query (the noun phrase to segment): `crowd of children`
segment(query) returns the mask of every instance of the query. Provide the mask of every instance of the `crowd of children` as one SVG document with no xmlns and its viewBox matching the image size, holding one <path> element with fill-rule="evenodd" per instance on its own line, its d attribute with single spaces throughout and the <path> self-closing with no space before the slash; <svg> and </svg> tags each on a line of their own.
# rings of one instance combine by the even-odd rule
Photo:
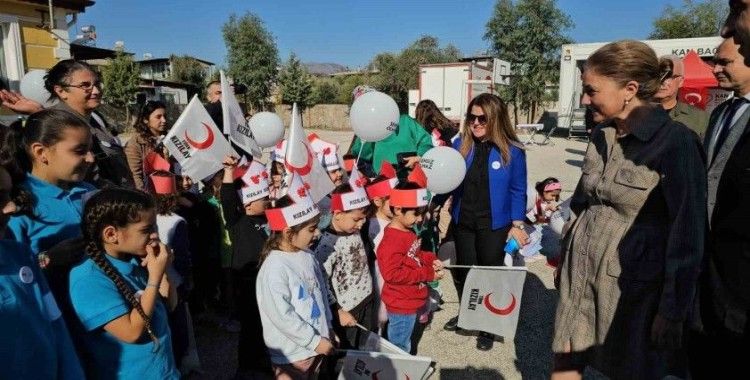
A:
<svg viewBox="0 0 750 380">
<path fill-rule="evenodd" d="M 0 248 L 0 295 L 3 301 L 0 327 L 33 331 L 35 335 L 0 348 L 0 363 L 12 358 L 14 366 L 37 378 L 81 378 L 154 379 L 177 378 L 200 368 L 192 317 L 204 320 L 218 313 L 221 327 L 239 332 L 238 374 L 266 373 L 281 378 L 305 378 L 327 368 L 320 365 L 335 348 L 360 349 L 371 331 L 381 335 L 405 351 L 415 354 L 425 325 L 429 320 L 431 290 L 444 275 L 444 266 L 434 253 L 440 242 L 431 214 L 430 197 L 422 169 L 411 159 L 398 165 L 383 159 L 377 170 L 363 169 L 353 154 L 339 156 L 338 146 L 310 133 L 307 141 L 336 188 L 316 205 L 303 178 L 285 168 L 286 141 L 278 142 L 267 165 L 252 158 L 224 157 L 223 170 L 200 182 L 182 174 L 179 166 L 159 145 L 159 131 L 154 131 L 154 146 L 139 151 L 137 166 L 141 190 L 114 187 L 98 189 L 84 180 L 95 159 L 89 125 L 65 110 L 44 110 L 0 131 Z M 548 224 L 559 207 L 560 182 L 552 178 L 537 185 L 538 196 L 529 211 L 529 223 Z M 151 104 L 142 121 L 158 120 L 164 127 L 164 108 Z"/>
</svg>

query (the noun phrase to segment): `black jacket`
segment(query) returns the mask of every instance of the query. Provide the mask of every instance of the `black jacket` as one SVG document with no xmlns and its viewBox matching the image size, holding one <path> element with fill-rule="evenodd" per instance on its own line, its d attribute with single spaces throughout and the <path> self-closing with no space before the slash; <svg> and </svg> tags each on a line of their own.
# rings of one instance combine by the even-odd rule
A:
<svg viewBox="0 0 750 380">
<path fill-rule="evenodd" d="M 257 266 L 262 248 L 268 237 L 265 228 L 267 221 L 265 216 L 252 216 L 246 214 L 237 191 L 237 187 L 233 184 L 222 184 L 220 191 L 222 207 L 225 221 L 232 243 L 232 256 L 231 265 L 233 269 L 244 271 L 249 270 Z"/>
</svg>

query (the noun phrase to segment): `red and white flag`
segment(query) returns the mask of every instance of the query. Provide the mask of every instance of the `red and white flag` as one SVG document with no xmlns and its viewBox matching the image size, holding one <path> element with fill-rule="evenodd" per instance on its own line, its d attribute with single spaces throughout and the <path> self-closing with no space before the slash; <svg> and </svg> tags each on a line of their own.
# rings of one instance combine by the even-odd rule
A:
<svg viewBox="0 0 750 380">
<path fill-rule="evenodd" d="M 172 156 L 176 158 L 182 169 L 182 172 L 195 180 L 202 180 L 214 174 L 223 168 L 222 163 L 225 156 L 230 155 L 237 156 L 237 154 L 222 134 L 196 95 L 192 99 L 164 139 L 164 144 Z"/>
<path fill-rule="evenodd" d="M 488 332 L 507 338 L 514 338 L 516 331 L 519 316 L 524 283 L 527 271 L 526 267 L 471 267 L 465 282 L 459 313 L 458 326 L 464 329 Z"/>
<path fill-rule="evenodd" d="M 260 158 L 263 153 L 255 140 L 237 100 L 233 89 L 230 85 L 222 69 L 220 75 L 221 91 L 222 89 L 221 99 L 224 134 L 229 135 L 230 140 L 243 149 L 255 157 Z"/>
<path fill-rule="evenodd" d="M 340 380 L 362 379 L 373 380 L 412 380 L 427 379 L 434 371 L 434 364 L 431 358 L 427 357 L 377 352 L 348 350 L 343 362 L 342 368 L 338 378 Z"/>
<path fill-rule="evenodd" d="M 315 158 L 315 154 L 309 143 L 307 136 L 303 129 L 301 115 L 298 110 L 297 103 L 293 104 L 292 116 L 284 161 L 287 171 L 287 180 L 291 173 L 296 173 L 301 177 L 303 182 L 309 184 L 310 188 L 310 193 L 314 202 L 317 203 L 326 196 L 334 189 L 334 185 L 320 161 Z M 291 183 L 288 179 L 285 183 Z"/>
</svg>

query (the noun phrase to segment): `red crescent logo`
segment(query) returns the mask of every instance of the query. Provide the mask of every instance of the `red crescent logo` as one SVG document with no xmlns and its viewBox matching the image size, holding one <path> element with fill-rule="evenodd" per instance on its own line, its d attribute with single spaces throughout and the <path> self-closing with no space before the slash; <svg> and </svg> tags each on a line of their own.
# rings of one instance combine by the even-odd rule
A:
<svg viewBox="0 0 750 380">
<path fill-rule="evenodd" d="M 306 164 L 300 167 L 296 167 L 291 164 L 288 159 L 290 157 L 285 157 L 285 163 L 287 167 L 292 171 L 296 172 L 301 176 L 306 176 L 311 172 L 312 168 L 313 161 L 313 157 L 308 147 L 304 144 L 307 155 L 307 160 Z"/>
<path fill-rule="evenodd" d="M 698 104 L 702 101 L 702 97 L 700 94 L 696 93 L 689 93 L 685 95 L 685 101 L 692 105 Z"/>
<path fill-rule="evenodd" d="M 488 293 L 484 298 L 483 303 L 486 308 L 491 312 L 498 315 L 505 316 L 511 314 L 514 310 L 516 306 L 516 300 L 515 296 L 511 293 L 511 298 L 512 296 L 511 302 L 507 307 L 503 308 L 498 308 L 492 305 L 490 298 L 493 293 Z"/>
<path fill-rule="evenodd" d="M 213 132 L 209 126 L 205 123 L 201 123 L 204 127 L 207 132 L 207 136 L 205 140 L 201 142 L 197 142 L 191 139 L 188 135 L 186 130 L 184 135 L 187 143 L 197 149 L 201 150 L 209 148 L 213 144 L 214 140 L 214 136 Z"/>
</svg>

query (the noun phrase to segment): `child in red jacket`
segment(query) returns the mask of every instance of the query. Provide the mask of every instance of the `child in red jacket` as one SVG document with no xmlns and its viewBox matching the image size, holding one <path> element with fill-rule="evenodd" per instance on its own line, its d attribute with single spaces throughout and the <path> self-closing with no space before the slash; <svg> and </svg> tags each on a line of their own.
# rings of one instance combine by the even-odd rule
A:
<svg viewBox="0 0 750 380">
<path fill-rule="evenodd" d="M 428 202 L 429 195 L 427 190 L 412 182 L 397 185 L 391 192 L 390 204 L 394 217 L 385 229 L 383 237 L 376 254 L 378 265 L 385 283 L 381 295 L 388 313 L 388 326 L 387 330 L 388 340 L 408 353 L 412 350 L 410 340 L 417 317 L 417 311 L 424 305 L 428 298 L 427 282 L 443 278 L 443 266 L 434 253 L 421 250 L 419 237 L 411 230 L 413 226 L 421 221 Z"/>
</svg>

